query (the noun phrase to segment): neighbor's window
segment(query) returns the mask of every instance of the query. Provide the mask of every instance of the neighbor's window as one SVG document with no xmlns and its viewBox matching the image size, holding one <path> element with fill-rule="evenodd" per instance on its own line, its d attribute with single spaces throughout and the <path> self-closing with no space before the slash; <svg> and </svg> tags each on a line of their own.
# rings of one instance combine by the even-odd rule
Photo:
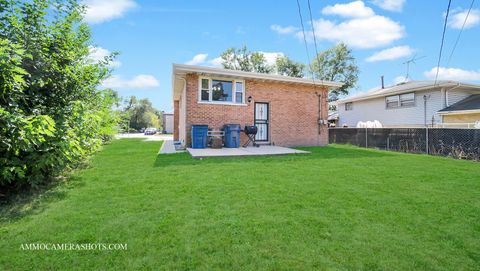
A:
<svg viewBox="0 0 480 271">
<path fill-rule="evenodd" d="M 345 111 L 349 111 L 353 110 L 353 103 L 351 102 L 347 102 L 349 103 L 345 103 Z"/>
<path fill-rule="evenodd" d="M 386 107 L 389 108 L 394 108 L 407 107 L 414 106 L 415 104 L 415 95 L 412 91 L 412 93 L 408 93 L 399 95 L 390 96 L 386 97 Z"/>
<path fill-rule="evenodd" d="M 200 99 L 201 101 L 216 102 L 222 102 L 244 104 L 244 90 L 243 81 L 229 80 L 224 80 L 201 78 Z"/>
<path fill-rule="evenodd" d="M 400 95 L 400 106 L 403 107 L 411 106 L 415 105 L 415 94 L 413 93 L 406 93 L 408 94 L 404 94 Z"/>
</svg>

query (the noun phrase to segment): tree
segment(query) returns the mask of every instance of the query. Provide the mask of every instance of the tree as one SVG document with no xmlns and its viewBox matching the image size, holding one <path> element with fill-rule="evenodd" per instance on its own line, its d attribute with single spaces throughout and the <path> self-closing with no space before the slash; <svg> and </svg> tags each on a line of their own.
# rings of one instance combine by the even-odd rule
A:
<svg viewBox="0 0 480 271">
<path fill-rule="evenodd" d="M 102 143 L 110 139 L 115 131 L 117 119 L 113 107 L 118 101 L 118 95 L 113 91 L 99 89 L 100 83 L 110 75 L 108 65 L 115 55 L 109 56 L 99 63 L 91 63 L 88 58 L 91 41 L 90 29 L 82 20 L 85 8 L 75 0 L 35 0 L 31 1 L 9 0 L 0 0 L 0 186 L 11 184 L 15 186 L 34 185 L 47 181 L 50 177 L 60 174 L 64 169 L 73 167 L 97 150 Z"/>
<path fill-rule="evenodd" d="M 276 58 L 276 69 L 278 74 L 281 75 L 295 77 L 304 77 L 304 73 L 305 65 L 303 64 L 292 60 L 286 56 L 280 56 Z"/>
<path fill-rule="evenodd" d="M 343 86 L 330 92 L 329 101 L 336 101 L 342 95 L 348 95 L 350 88 L 354 87 L 358 79 L 359 68 L 357 67 L 355 59 L 352 55 L 351 51 L 343 42 L 318 54 L 312 63 L 313 72 L 316 79 L 332 81 L 343 83 Z"/>
<path fill-rule="evenodd" d="M 273 69 L 267 63 L 264 55 L 260 52 L 250 52 L 245 45 L 239 49 L 235 48 L 229 48 L 221 54 L 222 64 L 225 69 L 239 70 L 251 72 L 268 73 L 272 72 Z"/>
<path fill-rule="evenodd" d="M 151 102 L 148 98 L 137 100 L 136 96 L 131 96 L 126 100 L 125 104 L 124 113 L 128 118 L 129 124 L 132 129 L 138 130 L 149 127 L 160 128 L 162 116 L 160 111 L 154 108 Z"/>
<path fill-rule="evenodd" d="M 222 66 L 226 69 L 239 70 L 251 72 L 268 73 L 275 73 L 286 76 L 297 77 L 303 77 L 303 73 L 305 65 L 301 63 L 293 61 L 286 56 L 277 56 L 275 64 L 269 65 L 263 52 L 258 51 L 254 52 L 249 51 L 246 46 L 239 48 L 229 48 L 221 54 L 222 62 Z"/>
</svg>

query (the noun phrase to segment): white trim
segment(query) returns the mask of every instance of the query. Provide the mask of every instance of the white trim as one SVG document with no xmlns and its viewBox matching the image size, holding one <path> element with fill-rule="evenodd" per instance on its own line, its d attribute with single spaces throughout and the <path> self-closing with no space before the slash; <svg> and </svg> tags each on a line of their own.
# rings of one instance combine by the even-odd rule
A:
<svg viewBox="0 0 480 271">
<path fill-rule="evenodd" d="M 214 105 L 222 105 L 239 106 L 248 106 L 248 104 L 243 103 L 239 103 L 223 102 L 219 102 L 211 101 L 213 102 L 205 101 L 200 101 L 196 102 L 199 104 Z"/>
<path fill-rule="evenodd" d="M 239 79 L 230 78 L 222 77 L 215 77 L 199 76 L 198 81 L 198 96 L 197 103 L 202 104 L 206 104 L 229 105 L 242 105 L 246 106 L 245 96 L 246 88 L 245 84 L 245 80 Z M 232 81 L 232 102 L 226 101 L 213 101 L 213 97 L 212 84 L 213 80 L 226 81 Z M 209 87 L 209 101 L 202 100 L 202 80 L 207 78 Z M 237 94 L 236 87 L 237 83 L 242 83 L 243 90 L 242 91 L 242 103 L 236 103 L 236 92 Z"/>
<path fill-rule="evenodd" d="M 437 112 L 437 114 L 442 115 L 448 115 L 465 114 L 469 114 L 480 113 L 480 109 L 474 109 L 472 110 L 463 110 L 449 111 Z"/>
<path fill-rule="evenodd" d="M 249 72 L 242 71 L 198 66 L 187 65 L 181 64 L 173 64 L 173 73 L 176 74 L 199 73 L 204 76 L 221 76 L 237 78 L 246 79 L 256 79 L 276 81 L 295 83 L 312 85 L 325 86 L 332 88 L 337 88 L 342 86 L 344 84 L 335 82 L 323 80 L 315 80 L 315 84 L 312 79 L 306 78 L 301 78 L 284 76 L 272 74 Z"/>
</svg>

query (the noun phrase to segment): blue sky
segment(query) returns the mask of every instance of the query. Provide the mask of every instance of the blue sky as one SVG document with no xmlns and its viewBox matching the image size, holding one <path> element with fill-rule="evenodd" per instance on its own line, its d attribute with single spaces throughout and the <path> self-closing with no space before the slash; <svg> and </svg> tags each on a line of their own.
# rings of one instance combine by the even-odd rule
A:
<svg viewBox="0 0 480 271">
<path fill-rule="evenodd" d="M 229 47 L 248 46 L 250 50 L 266 52 L 266 57 L 273 60 L 278 53 L 305 63 L 308 61 L 302 36 L 296 0 L 275 1 L 271 0 L 216 1 L 158 0 L 85 0 L 88 7 L 85 21 L 91 25 L 93 34 L 92 58 L 99 58 L 111 51 L 118 51 L 120 55 L 115 63 L 113 77 L 104 82 L 105 86 L 114 88 L 124 97 L 134 95 L 140 98 L 149 98 L 157 109 L 172 112 L 171 87 L 171 63 L 186 63 L 211 66 L 218 65 L 218 55 Z M 406 73 L 406 65 L 401 64 L 415 56 L 420 59 L 410 66 L 410 78 L 414 80 L 431 79 L 435 74 L 443 26 L 444 15 L 448 0 L 427 0 L 421 1 L 403 0 L 329 1 L 310 0 L 318 49 L 324 50 L 342 41 L 351 47 L 360 69 L 358 88 L 352 90 L 351 94 L 380 86 L 380 76 L 384 74 L 387 85 L 402 81 Z M 465 19 L 471 0 L 452 0 L 451 9 L 439 75 L 439 79 L 451 79 L 480 84 L 480 54 L 478 50 L 480 38 L 480 3 L 475 3 L 466 23 L 453 57 L 449 60 L 452 49 Z M 312 25 L 308 13 L 307 0 L 300 0 L 310 55 L 314 56 Z"/>
</svg>

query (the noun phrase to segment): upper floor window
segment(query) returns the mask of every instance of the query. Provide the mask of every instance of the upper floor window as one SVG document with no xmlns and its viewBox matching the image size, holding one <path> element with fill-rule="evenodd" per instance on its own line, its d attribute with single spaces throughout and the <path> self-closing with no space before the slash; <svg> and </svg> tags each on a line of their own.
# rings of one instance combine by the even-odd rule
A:
<svg viewBox="0 0 480 271">
<path fill-rule="evenodd" d="M 231 103 L 244 104 L 244 82 L 239 80 L 227 80 L 221 79 L 201 78 L 200 97 L 200 101 L 211 102 L 220 102 Z"/>
<path fill-rule="evenodd" d="M 415 105 L 415 95 L 412 91 L 412 93 L 407 93 L 398 95 L 388 96 L 387 96 L 385 100 L 386 102 L 386 108 L 393 108 L 410 107 Z"/>
<path fill-rule="evenodd" d="M 349 103 L 345 103 L 345 111 L 349 111 L 353 110 L 353 103 L 351 102 L 347 102 Z"/>
</svg>

